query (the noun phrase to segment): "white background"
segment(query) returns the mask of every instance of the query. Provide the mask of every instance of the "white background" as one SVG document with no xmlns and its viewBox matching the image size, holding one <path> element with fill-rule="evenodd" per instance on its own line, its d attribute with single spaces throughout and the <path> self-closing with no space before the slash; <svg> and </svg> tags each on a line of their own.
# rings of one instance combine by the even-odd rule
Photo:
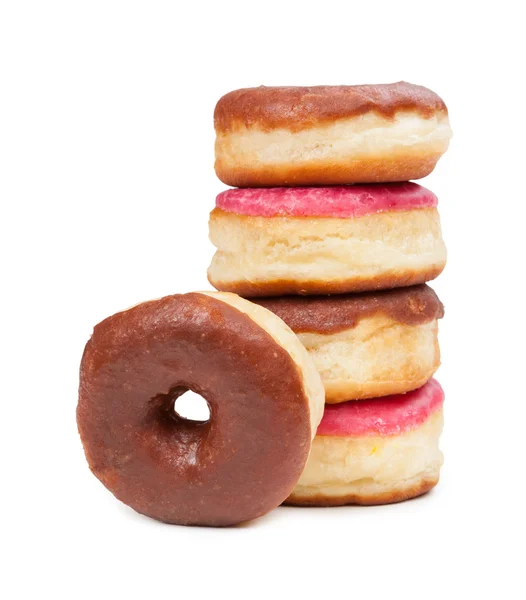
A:
<svg viewBox="0 0 526 600">
<path fill-rule="evenodd" d="M 525 168 L 524 34 L 519 2 L 284 2 L 37 1 L 12 0 L 0 3 L 0 168 L 2 297 L 1 541 L 5 548 L 0 594 L 5 600 L 33 598 L 355 598 L 524 598 L 524 435 L 526 418 L 524 328 L 525 192 L 520 180 Z M 437 376 L 446 390 L 446 427 L 442 441 L 445 459 L 441 483 L 431 495 L 404 504 L 371 508 L 307 509 L 281 508 L 247 526 L 221 530 L 167 526 L 140 516 L 115 500 L 89 472 L 75 427 L 79 357 L 95 322 L 136 302 L 167 294 L 209 288 L 205 274 L 213 250 L 207 239 L 207 216 L 223 186 L 213 172 L 213 109 L 218 98 L 229 90 L 246 86 L 375 83 L 404 80 L 432 87 L 447 101 L 455 135 L 449 151 L 424 183 L 438 195 L 450 262 L 434 286 L 447 307 L 441 326 L 443 364 Z"/>
</svg>

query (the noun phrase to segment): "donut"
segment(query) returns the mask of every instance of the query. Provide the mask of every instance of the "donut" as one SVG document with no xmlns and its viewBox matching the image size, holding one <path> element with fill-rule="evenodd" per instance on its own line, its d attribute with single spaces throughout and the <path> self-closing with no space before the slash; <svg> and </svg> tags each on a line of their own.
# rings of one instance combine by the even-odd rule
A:
<svg viewBox="0 0 526 600">
<path fill-rule="evenodd" d="M 423 283 L 438 276 L 445 266 L 446 252 L 442 238 L 436 196 L 417 183 L 401 183 L 309 188 L 284 188 L 230 189 L 219 194 L 209 222 L 210 238 L 217 249 L 208 271 L 208 279 L 217 290 L 233 292 L 245 297 L 297 294 L 311 295 L 367 291 L 400 287 Z"/>
<path fill-rule="evenodd" d="M 228 526 L 257 518 L 282 503 L 293 489 L 306 462 L 317 426 L 323 413 L 324 397 L 320 378 L 305 349 L 286 325 L 269 311 L 231 294 L 202 292 L 170 296 L 144 303 L 109 317 L 96 326 L 86 346 L 81 364 L 77 424 L 89 466 L 98 479 L 120 500 L 138 512 L 163 522 L 184 525 Z M 204 423 L 181 418 L 174 409 L 175 400 L 190 389 L 208 401 L 211 417 Z"/>
<path fill-rule="evenodd" d="M 330 296 L 289 296 L 251 299 L 281 318 L 296 334 L 308 351 L 321 376 L 325 389 L 327 404 L 403 393 L 423 386 L 432 376 L 440 364 L 440 354 L 437 336 L 438 330 L 437 320 L 443 316 L 443 306 L 434 291 L 426 284 L 386 291 Z"/>
<path fill-rule="evenodd" d="M 391 84 L 347 86 L 284 87 L 261 87 L 235 90 L 223 96 L 216 105 L 214 119 L 216 133 L 215 154 L 215 171 L 220 180 L 229 186 L 250 187 L 301 186 L 404 181 L 421 178 L 431 173 L 440 157 L 447 149 L 451 135 L 446 105 L 439 96 L 427 88 L 404 82 Z"/>
<path fill-rule="evenodd" d="M 320 506 L 333 506 L 351 504 L 372 505 L 398 502 L 424 494 L 437 484 L 443 459 L 438 444 L 443 425 L 443 392 L 438 382 L 432 379 L 421 388 L 403 395 L 326 406 L 306 467 L 296 487 L 286 502 L 295 505 Z"/>
</svg>

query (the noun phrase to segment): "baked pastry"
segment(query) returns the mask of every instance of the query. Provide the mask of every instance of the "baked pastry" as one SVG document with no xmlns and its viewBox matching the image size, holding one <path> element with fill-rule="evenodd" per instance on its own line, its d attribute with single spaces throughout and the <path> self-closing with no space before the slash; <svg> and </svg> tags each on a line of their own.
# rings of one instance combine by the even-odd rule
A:
<svg viewBox="0 0 526 600">
<path fill-rule="evenodd" d="M 445 266 L 446 252 L 442 237 L 436 195 L 415 183 L 390 184 L 317 188 L 284 188 L 232 189 L 219 194 L 210 217 L 210 239 L 217 249 L 208 271 L 208 279 L 218 290 L 234 292 L 246 297 L 294 294 L 309 295 L 365 291 L 401 287 L 425 282 L 438 276 Z"/>
<path fill-rule="evenodd" d="M 447 149 L 451 135 L 446 105 L 437 94 L 424 87 L 404 82 L 390 84 L 345 86 L 287 87 L 261 87 L 235 90 L 222 97 L 215 108 L 214 119 L 216 134 L 215 152 L 216 156 L 215 169 L 218 177 L 227 185 L 242 187 L 303 186 L 403 181 L 425 177 L 433 170 L 439 158 Z"/>
<path fill-rule="evenodd" d="M 316 429 L 323 411 L 323 388 L 319 376 L 306 351 L 296 337 L 280 319 L 265 309 L 231 294 L 202 292 L 170 296 L 141 304 L 108 318 L 96 326 L 82 357 L 77 422 L 88 462 L 92 471 L 117 498 L 140 513 L 167 523 L 220 526 L 231 525 L 259 517 L 278 505 L 290 494 L 304 467 Z M 205 422 L 190 421 L 179 416 L 174 408 L 175 400 L 188 390 L 201 394 L 210 406 L 210 419 Z"/>
<path fill-rule="evenodd" d="M 293 296 L 251 299 L 276 314 L 293 330 L 307 349 L 320 373 L 325 389 L 327 404 L 403 393 L 423 386 L 432 376 L 440 364 L 440 352 L 438 342 L 438 321 L 443 315 L 443 306 L 434 291 L 427 284 L 376 292 L 327 296 Z"/>
<path fill-rule="evenodd" d="M 372 505 L 399 502 L 425 493 L 437 484 L 443 459 L 438 443 L 443 424 L 443 390 L 433 378 L 421 388 L 403 395 L 332 405 L 327 405 L 305 469 L 295 489 L 287 501 L 288 504 L 315 506 L 332 506 L 350 504 Z"/>
</svg>

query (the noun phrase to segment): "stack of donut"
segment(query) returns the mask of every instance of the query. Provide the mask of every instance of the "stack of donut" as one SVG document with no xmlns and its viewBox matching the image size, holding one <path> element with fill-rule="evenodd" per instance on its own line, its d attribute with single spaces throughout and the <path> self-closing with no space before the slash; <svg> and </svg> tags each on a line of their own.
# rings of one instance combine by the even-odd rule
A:
<svg viewBox="0 0 526 600">
<path fill-rule="evenodd" d="M 391 85 L 244 89 L 225 95 L 216 106 L 216 172 L 223 182 L 236 188 L 220 193 L 210 219 L 210 236 L 217 249 L 209 270 L 209 281 L 220 291 L 178 294 L 143 303 L 109 317 L 96 326 L 81 359 L 77 424 L 88 463 L 95 476 L 120 500 L 138 512 L 164 522 L 188 525 L 227 526 L 254 519 L 283 503 L 308 505 L 373 504 L 395 502 L 422 494 L 437 484 L 442 458 L 437 442 L 442 428 L 443 391 L 432 377 L 439 364 L 437 321 L 443 314 L 442 304 L 427 283 L 443 270 L 446 258 L 434 193 L 408 180 L 428 175 L 447 146 L 451 134 L 445 104 L 431 90 L 405 83 Z M 207 401 L 211 415 L 205 422 L 183 418 L 178 411 L 177 399 L 190 389 Z"/>
<path fill-rule="evenodd" d="M 215 109 L 216 147 L 216 173 L 223 183 L 236 187 L 220 193 L 210 219 L 210 239 L 217 249 L 208 272 L 210 282 L 221 292 L 234 292 L 278 315 L 297 335 L 312 358 L 324 384 L 326 406 L 303 473 L 287 500 L 289 504 L 309 505 L 376 504 L 401 501 L 427 492 L 437 483 L 443 456 L 437 446 L 442 427 L 443 391 L 432 377 L 440 362 L 436 323 L 443 315 L 443 305 L 426 282 L 440 275 L 446 261 L 435 194 L 412 181 L 429 175 L 448 146 L 451 135 L 446 106 L 439 96 L 423 87 L 402 82 L 388 85 L 296 87 L 263 87 L 233 91 L 220 99 Z"/>
</svg>

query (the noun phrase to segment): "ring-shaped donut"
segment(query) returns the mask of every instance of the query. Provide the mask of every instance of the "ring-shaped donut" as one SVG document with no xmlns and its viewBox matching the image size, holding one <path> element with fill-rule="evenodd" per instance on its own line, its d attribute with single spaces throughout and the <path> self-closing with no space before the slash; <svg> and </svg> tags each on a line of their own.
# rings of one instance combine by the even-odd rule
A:
<svg viewBox="0 0 526 600">
<path fill-rule="evenodd" d="M 189 293 L 144 303 L 110 317 L 97 325 L 85 349 L 81 365 L 79 401 L 77 412 L 78 427 L 91 470 L 117 498 L 140 513 L 165 522 L 190 525 L 232 525 L 261 516 L 284 501 L 294 487 L 307 460 L 312 440 L 323 411 L 323 390 L 320 378 L 305 350 L 290 329 L 275 315 L 232 294 L 218 293 Z M 210 406 L 210 419 L 205 422 L 189 421 L 178 416 L 174 409 L 175 400 L 188 389 L 201 394 Z"/>
</svg>

